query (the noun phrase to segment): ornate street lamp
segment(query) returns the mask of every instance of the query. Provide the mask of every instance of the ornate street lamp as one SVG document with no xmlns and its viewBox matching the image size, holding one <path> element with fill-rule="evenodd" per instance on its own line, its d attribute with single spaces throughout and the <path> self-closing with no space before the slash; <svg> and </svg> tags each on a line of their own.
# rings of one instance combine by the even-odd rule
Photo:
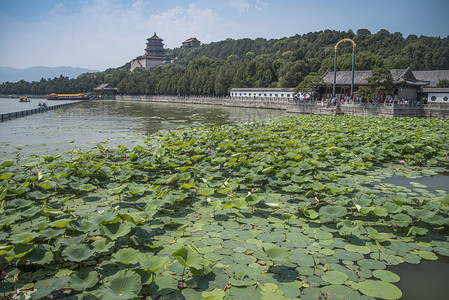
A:
<svg viewBox="0 0 449 300">
<path fill-rule="evenodd" d="M 350 96 L 352 100 L 353 96 L 354 76 L 355 55 L 355 50 L 356 44 L 352 39 L 346 38 L 341 40 L 335 45 L 334 68 L 334 72 L 333 91 L 332 96 L 335 97 L 336 81 L 337 58 L 337 49 L 339 44 L 343 42 L 348 41 L 352 43 L 353 44 L 352 63 L 352 73 L 351 88 L 351 92 Z"/>
</svg>

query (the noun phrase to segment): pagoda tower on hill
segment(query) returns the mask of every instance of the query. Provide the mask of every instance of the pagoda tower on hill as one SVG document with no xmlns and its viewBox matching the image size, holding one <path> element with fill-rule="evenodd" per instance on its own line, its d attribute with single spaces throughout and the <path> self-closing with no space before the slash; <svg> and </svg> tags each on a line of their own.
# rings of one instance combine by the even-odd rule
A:
<svg viewBox="0 0 449 300">
<path fill-rule="evenodd" d="M 155 31 L 153 36 L 147 40 L 145 51 L 145 55 L 139 56 L 132 60 L 131 64 L 130 71 L 132 71 L 137 68 L 143 68 L 147 70 L 161 65 L 170 63 L 171 61 L 165 54 L 164 44 L 162 39 L 157 36 Z"/>
</svg>

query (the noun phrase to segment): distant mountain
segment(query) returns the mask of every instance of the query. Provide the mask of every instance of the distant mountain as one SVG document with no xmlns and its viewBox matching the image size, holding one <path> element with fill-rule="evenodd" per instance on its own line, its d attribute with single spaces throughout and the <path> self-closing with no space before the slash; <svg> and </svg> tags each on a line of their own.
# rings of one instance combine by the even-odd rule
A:
<svg viewBox="0 0 449 300">
<path fill-rule="evenodd" d="M 75 78 L 84 73 L 100 72 L 97 70 L 92 70 L 83 68 L 63 67 L 48 67 L 36 66 L 28 68 L 24 69 L 17 69 L 9 67 L 0 67 L 0 83 L 8 81 L 11 82 L 16 82 L 22 80 L 30 82 L 35 81 L 40 81 L 42 77 L 46 79 L 62 76 L 71 78 Z"/>
</svg>

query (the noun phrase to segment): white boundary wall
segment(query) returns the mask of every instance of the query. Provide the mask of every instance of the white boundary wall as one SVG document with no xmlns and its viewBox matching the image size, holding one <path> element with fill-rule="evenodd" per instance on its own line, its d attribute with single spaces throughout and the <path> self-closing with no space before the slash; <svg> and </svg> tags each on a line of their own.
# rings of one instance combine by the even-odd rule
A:
<svg viewBox="0 0 449 300">
<path fill-rule="evenodd" d="M 286 88 L 259 88 L 261 89 L 254 88 L 250 88 L 246 89 L 242 88 L 231 89 L 230 95 L 231 97 L 242 98 L 240 97 L 247 98 L 251 97 L 258 98 L 280 98 L 291 99 L 294 95 L 293 88 L 290 89 Z"/>
<path fill-rule="evenodd" d="M 429 92 L 428 95 L 427 102 L 430 103 L 449 103 L 449 93 L 433 93 Z M 433 98 L 434 97 L 436 98 Z M 433 100 L 434 99 L 436 100 Z"/>
</svg>

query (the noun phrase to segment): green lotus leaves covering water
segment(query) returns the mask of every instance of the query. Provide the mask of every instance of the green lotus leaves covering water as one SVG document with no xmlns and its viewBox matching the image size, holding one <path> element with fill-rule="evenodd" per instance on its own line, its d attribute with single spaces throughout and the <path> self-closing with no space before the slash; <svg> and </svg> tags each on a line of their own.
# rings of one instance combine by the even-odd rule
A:
<svg viewBox="0 0 449 300">
<path fill-rule="evenodd" d="M 84 152 L 77 150 L 62 155 L 21 157 L 0 162 L 0 227 L 1 296 L 23 294 L 37 300 L 46 296 L 101 299 L 132 299 L 136 297 L 150 297 L 156 299 L 297 299 L 399 299 L 403 292 L 394 284 L 400 280 L 398 275 L 386 270 L 387 266 L 433 260 L 449 255 L 448 226 L 449 197 L 447 191 L 427 189 L 418 179 L 447 172 L 449 164 L 449 120 L 400 119 L 312 116 L 283 117 L 270 122 L 166 131 L 149 137 L 144 145 L 129 149 L 122 146 L 108 148 L 102 145 Z M 393 176 L 409 177 L 410 187 L 394 185 L 385 180 Z"/>
</svg>

